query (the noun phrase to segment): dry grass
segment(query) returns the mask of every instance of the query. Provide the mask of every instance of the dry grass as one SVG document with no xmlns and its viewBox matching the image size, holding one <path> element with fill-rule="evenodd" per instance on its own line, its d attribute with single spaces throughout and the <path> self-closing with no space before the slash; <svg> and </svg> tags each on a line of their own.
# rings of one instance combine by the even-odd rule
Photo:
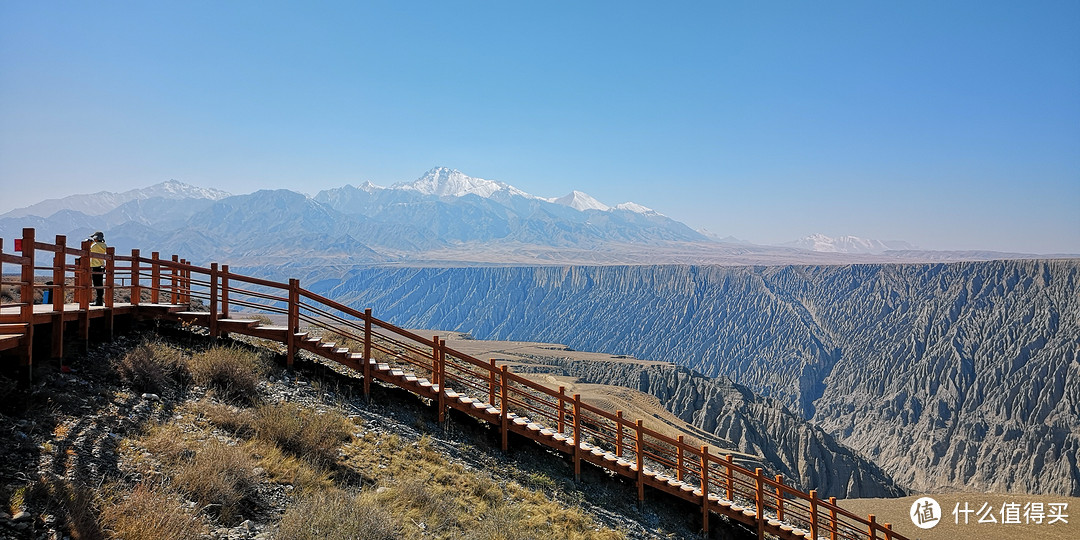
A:
<svg viewBox="0 0 1080 540">
<path fill-rule="evenodd" d="M 175 424 L 153 426 L 137 443 L 150 452 L 163 466 L 161 470 L 155 471 L 152 463 L 143 463 L 144 474 L 157 472 L 172 482 L 176 489 L 225 522 L 231 522 L 243 507 L 257 481 L 254 470 L 259 464 L 248 447 L 237 445 L 229 445 L 218 440 L 206 432 L 187 432 Z"/>
<path fill-rule="evenodd" d="M 261 405 L 256 409 L 252 426 L 258 438 L 272 442 L 285 451 L 318 464 L 330 464 L 337 460 L 337 448 L 351 437 L 351 425 L 345 417 L 336 411 L 319 412 L 291 403 Z"/>
<path fill-rule="evenodd" d="M 177 384 L 183 384 L 191 378 L 182 353 L 159 342 L 146 341 L 120 358 L 113 360 L 112 364 L 120 378 L 134 389 L 143 392 L 160 393 Z"/>
<path fill-rule="evenodd" d="M 563 538 L 588 539 L 611 539 L 624 537 L 621 532 L 601 527 L 578 506 L 555 500 L 544 493 L 557 487 L 555 482 L 545 477 L 538 481 L 544 489 L 526 488 L 516 482 L 496 479 L 490 472 L 469 470 L 460 463 L 449 462 L 434 440 L 426 435 L 413 442 L 405 441 L 398 434 L 381 435 L 369 432 L 345 446 L 346 457 L 341 464 L 359 472 L 383 487 L 377 497 L 381 505 L 402 525 L 402 537 L 420 537 L 422 530 L 426 537 L 443 538 L 500 539 Z"/>
<path fill-rule="evenodd" d="M 100 499 L 92 488 L 58 477 L 43 477 L 15 491 L 10 500 L 10 510 L 13 515 L 25 506 L 40 509 L 55 516 L 59 522 L 68 530 L 71 538 L 75 540 L 97 540 L 107 538 L 97 518 Z"/>
<path fill-rule="evenodd" d="M 101 514 L 102 521 L 111 532 L 113 537 L 128 540 L 183 540 L 200 537 L 209 531 L 203 521 L 185 510 L 179 496 L 167 488 L 139 483 L 125 495 L 123 488 L 116 486 L 109 490 L 111 495 Z"/>
<path fill-rule="evenodd" d="M 258 355 L 241 349 L 219 347 L 191 356 L 186 363 L 195 382 L 212 390 L 209 396 L 179 405 L 167 423 L 150 425 L 141 436 L 122 445 L 148 485 L 138 485 L 127 495 L 120 490 L 105 498 L 102 521 L 122 537 L 139 538 L 147 529 L 154 538 L 198 537 L 205 528 L 233 524 L 257 504 L 258 482 L 288 485 L 293 501 L 278 524 L 278 538 L 391 538 L 412 537 L 490 539 L 568 538 L 592 539 L 622 538 L 621 532 L 601 528 L 577 505 L 557 502 L 554 498 L 572 499 L 556 481 L 541 475 L 521 475 L 527 487 L 449 461 L 439 442 L 428 435 L 411 441 L 399 435 L 366 431 L 330 405 L 316 409 L 294 403 L 257 403 L 259 377 L 266 371 Z M 193 518 L 179 498 L 194 500 L 208 518 Z M 344 490 L 335 483 L 346 479 L 352 485 L 370 486 L 362 490 Z M 137 354 L 147 357 L 155 351 L 148 345 Z M 160 532 L 146 523 L 169 524 Z"/>
<path fill-rule="evenodd" d="M 267 370 L 266 364 L 256 353 L 237 347 L 215 347 L 193 355 L 188 361 L 188 367 L 195 383 L 211 388 L 225 399 L 237 403 L 256 403 L 259 399 L 258 388 L 259 380 Z"/>
<path fill-rule="evenodd" d="M 304 498 L 286 512 L 281 521 L 277 537 L 282 540 L 350 540 L 360 538 L 368 540 L 390 540 L 399 537 L 399 529 L 393 516 L 383 509 L 373 492 L 348 493 L 339 489 L 332 489 Z"/>
<path fill-rule="evenodd" d="M 205 398 L 194 403 L 192 409 L 200 418 L 204 418 L 213 424 L 238 436 L 245 436 L 250 434 L 255 417 L 252 410 L 210 400 Z"/>
<path fill-rule="evenodd" d="M 256 482 L 255 468 L 256 462 L 245 448 L 237 446 L 231 446 L 215 441 L 207 444 L 178 464 L 174 479 L 178 489 L 218 516 L 223 522 L 232 523 L 242 509 L 245 499 L 251 494 Z"/>
</svg>

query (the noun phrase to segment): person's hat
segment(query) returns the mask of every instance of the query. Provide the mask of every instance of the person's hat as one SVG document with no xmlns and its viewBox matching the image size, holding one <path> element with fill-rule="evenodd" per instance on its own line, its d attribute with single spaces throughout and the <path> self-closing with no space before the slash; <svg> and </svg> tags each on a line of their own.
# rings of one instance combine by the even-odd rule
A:
<svg viewBox="0 0 1080 540">
<path fill-rule="evenodd" d="M 102 232 L 101 231 L 97 231 L 90 237 L 98 241 L 102 241 L 104 240 L 104 236 Z"/>
</svg>

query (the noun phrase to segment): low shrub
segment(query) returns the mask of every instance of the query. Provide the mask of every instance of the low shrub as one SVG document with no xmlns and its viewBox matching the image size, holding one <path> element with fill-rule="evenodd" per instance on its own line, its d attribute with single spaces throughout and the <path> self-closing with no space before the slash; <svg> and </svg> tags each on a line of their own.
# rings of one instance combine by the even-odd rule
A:
<svg viewBox="0 0 1080 540">
<path fill-rule="evenodd" d="M 392 515 L 383 509 L 371 492 L 351 493 L 340 490 L 331 490 L 306 497 L 289 509 L 281 519 L 277 538 L 284 540 L 350 540 L 360 538 L 367 540 L 388 540 L 399 538 L 400 527 Z"/>
<path fill-rule="evenodd" d="M 256 463 L 247 451 L 239 446 L 230 446 L 212 441 L 186 456 L 188 458 L 179 463 L 174 479 L 177 488 L 217 515 L 223 522 L 232 522 L 238 514 L 242 504 L 257 483 L 255 471 Z"/>
<path fill-rule="evenodd" d="M 194 410 L 200 415 L 216 426 L 229 431 L 238 436 L 246 436 L 250 435 L 254 418 L 253 412 L 249 409 L 244 409 L 206 399 L 202 399 L 194 404 Z"/>
<path fill-rule="evenodd" d="M 216 391 L 225 399 L 236 402 L 255 403 L 259 400 L 258 387 L 259 379 L 266 371 L 266 364 L 256 353 L 237 347 L 215 347 L 193 355 L 188 361 L 188 367 L 195 383 L 208 387 Z"/>
<path fill-rule="evenodd" d="M 351 424 L 341 413 L 333 411 L 320 412 L 291 403 L 261 405 L 255 411 L 253 426 L 257 437 L 274 443 L 285 451 L 318 464 L 329 464 L 336 461 L 339 446 L 351 437 Z"/>
<path fill-rule="evenodd" d="M 159 486 L 150 486 L 140 483 L 126 495 L 117 487 L 107 490 L 112 492 L 104 506 L 101 516 L 102 522 L 112 533 L 113 537 L 128 540 L 182 540 L 201 537 L 209 531 L 202 520 L 186 511 L 178 495 L 165 487 Z"/>
<path fill-rule="evenodd" d="M 119 359 L 114 359 L 112 364 L 120 379 L 136 390 L 142 392 L 161 393 L 177 384 L 184 384 L 191 378 L 182 353 L 159 342 L 147 341 L 139 345 Z"/>
</svg>

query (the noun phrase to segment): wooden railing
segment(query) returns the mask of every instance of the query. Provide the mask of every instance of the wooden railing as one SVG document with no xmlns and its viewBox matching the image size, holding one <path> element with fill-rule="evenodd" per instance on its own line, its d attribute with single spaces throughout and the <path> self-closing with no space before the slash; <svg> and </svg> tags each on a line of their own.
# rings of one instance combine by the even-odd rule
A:
<svg viewBox="0 0 1080 540">
<path fill-rule="evenodd" d="M 572 461 L 576 480 L 580 480 L 583 463 L 590 463 L 634 480 L 639 501 L 644 501 L 647 487 L 700 505 L 703 531 L 709 531 L 711 513 L 722 514 L 756 529 L 759 539 L 767 533 L 784 538 L 844 540 L 907 540 L 871 515 L 862 518 L 840 508 L 833 496 L 825 500 L 785 484 L 782 478 L 737 465 L 731 456 L 666 435 L 650 428 L 642 419 L 625 418 L 621 410 L 612 413 L 566 392 L 564 387 L 549 388 L 490 360 L 484 361 L 451 348 L 439 336 L 425 337 L 372 316 L 372 309 L 359 310 L 301 288 L 298 279 L 283 283 L 232 273 L 227 265 L 200 267 L 174 256 L 163 260 L 156 251 L 148 259 L 134 249 L 129 256 L 90 254 L 88 241 L 78 249 L 67 247 L 61 235 L 54 244 L 36 242 L 33 229 L 24 229 L 20 255 L 7 254 L 0 238 L 0 265 L 20 265 L 19 280 L 4 280 L 4 285 L 19 287 L 19 302 L 2 304 L 0 326 L 25 338 L 19 352 L 29 364 L 35 313 L 32 301 L 36 290 L 50 290 L 52 298 L 48 316 L 75 310 L 80 318 L 80 337 L 86 337 L 91 307 L 90 258 L 104 258 L 106 263 L 104 313 L 125 309 L 140 312 L 171 305 L 174 316 L 196 320 L 216 336 L 232 331 L 275 339 L 284 344 L 290 369 L 299 351 L 308 350 L 354 370 L 362 377 L 364 395 L 370 395 L 372 379 L 379 379 L 408 389 L 436 401 L 440 423 L 449 409 L 457 409 L 489 423 L 500 431 L 503 450 L 507 449 L 513 432 L 565 453 Z M 50 266 L 35 266 L 36 250 L 54 254 Z M 55 329 L 54 325 L 53 356 L 62 356 L 62 331 L 58 338 Z M 35 274 L 51 276 L 52 286 L 35 283 Z M 259 323 L 250 319 L 254 316 L 270 318 Z"/>
</svg>

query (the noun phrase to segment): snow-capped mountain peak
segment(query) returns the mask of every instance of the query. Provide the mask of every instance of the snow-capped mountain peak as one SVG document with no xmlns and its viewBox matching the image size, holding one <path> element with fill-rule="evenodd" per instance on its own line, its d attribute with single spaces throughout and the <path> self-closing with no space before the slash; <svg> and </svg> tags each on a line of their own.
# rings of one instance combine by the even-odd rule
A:
<svg viewBox="0 0 1080 540">
<path fill-rule="evenodd" d="M 355 187 L 358 189 L 369 193 L 373 193 L 386 188 L 376 185 L 369 181 L 365 181 L 365 182 Z"/>
<path fill-rule="evenodd" d="M 915 249 L 909 243 L 901 241 L 884 241 L 857 237 L 848 235 L 836 237 L 830 237 L 819 233 L 815 233 L 798 240 L 781 244 L 787 247 L 794 247 L 819 252 L 842 253 L 863 253 L 872 254 L 897 249 Z"/>
<path fill-rule="evenodd" d="M 570 193 L 562 197 L 553 200 L 554 203 L 573 208 L 580 211 L 591 210 L 607 211 L 611 208 L 603 203 L 583 192 L 574 190 Z"/>
<path fill-rule="evenodd" d="M 646 215 L 662 215 L 652 209 L 636 203 L 630 202 L 624 202 L 626 203 L 617 204 L 614 208 L 616 209 L 629 211 Z"/>
<path fill-rule="evenodd" d="M 457 170 L 443 167 L 437 167 L 432 169 L 419 179 L 413 182 L 396 184 L 391 188 L 417 191 L 423 194 L 444 197 L 460 197 L 471 194 L 486 198 L 489 198 L 498 192 L 503 191 L 510 195 L 515 195 L 532 198 L 534 197 L 506 183 L 478 178 L 469 177 Z"/>
<path fill-rule="evenodd" d="M 144 188 L 134 189 L 119 193 L 105 191 L 89 194 L 72 195 L 57 199 L 48 199 L 30 206 L 9 211 L 0 217 L 11 218 L 30 216 L 48 217 L 59 211 L 72 210 L 91 216 L 103 215 L 130 201 L 160 198 L 171 200 L 193 199 L 220 200 L 230 196 L 227 192 L 211 188 L 203 188 L 191 185 L 175 180 L 169 180 Z"/>
<path fill-rule="evenodd" d="M 227 197 L 232 194 L 213 188 L 204 188 L 184 183 L 176 180 L 171 179 L 143 189 L 129 191 L 121 195 L 126 196 L 130 195 L 132 199 L 147 199 L 157 197 L 169 199 L 180 199 L 189 198 L 219 200 Z"/>
</svg>

